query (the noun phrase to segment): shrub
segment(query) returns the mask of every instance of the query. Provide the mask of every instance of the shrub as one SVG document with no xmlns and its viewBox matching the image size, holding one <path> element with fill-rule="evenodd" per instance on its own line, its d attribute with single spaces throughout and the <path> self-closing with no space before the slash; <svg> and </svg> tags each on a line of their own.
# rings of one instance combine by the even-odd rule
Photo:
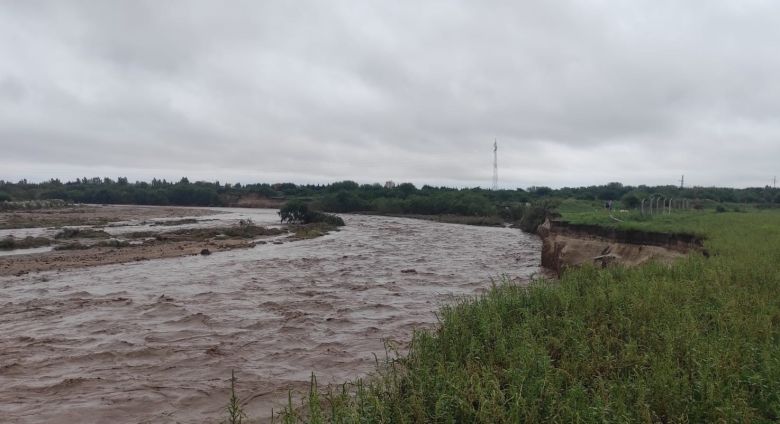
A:
<svg viewBox="0 0 780 424">
<path fill-rule="evenodd" d="M 519 223 L 520 229 L 526 232 L 535 232 L 539 225 L 543 223 L 547 217 L 555 214 L 554 210 L 556 209 L 560 202 L 555 200 L 541 200 L 543 201 L 534 202 L 530 207 L 526 208 L 525 212 Z"/>
<path fill-rule="evenodd" d="M 299 200 L 294 200 L 286 203 L 280 210 L 279 214 L 282 222 L 302 224 L 315 223 L 323 223 L 334 226 L 344 226 L 345 224 L 342 218 L 335 215 L 310 210 L 307 204 Z"/>
<path fill-rule="evenodd" d="M 278 213 L 281 219 L 281 222 L 296 223 L 305 223 L 307 215 L 309 214 L 309 209 L 307 204 L 299 200 L 293 200 L 288 202 L 282 207 Z"/>
<path fill-rule="evenodd" d="M 328 225 L 335 226 L 343 226 L 346 224 L 341 217 L 331 214 L 324 213 L 320 212 L 312 212 L 308 218 L 308 223 L 324 223 Z"/>
<path fill-rule="evenodd" d="M 628 193 L 622 197 L 621 200 L 622 205 L 627 209 L 634 209 L 640 206 L 641 200 L 633 193 Z"/>
<path fill-rule="evenodd" d="M 87 229 L 75 228 L 66 228 L 61 231 L 55 235 L 55 239 L 61 239 L 84 238 L 109 238 L 110 234 L 102 230 Z"/>
<path fill-rule="evenodd" d="M 51 244 L 51 240 L 44 237 L 36 237 L 28 236 L 24 238 L 15 238 L 12 236 L 8 236 L 0 239 L 0 250 L 5 250 L 24 249 L 48 246 Z"/>
</svg>

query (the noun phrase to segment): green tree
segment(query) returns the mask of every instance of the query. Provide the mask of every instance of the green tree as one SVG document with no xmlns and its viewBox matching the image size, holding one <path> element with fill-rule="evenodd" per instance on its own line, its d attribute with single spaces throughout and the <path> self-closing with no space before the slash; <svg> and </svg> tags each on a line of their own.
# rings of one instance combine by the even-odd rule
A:
<svg viewBox="0 0 780 424">
<path fill-rule="evenodd" d="M 626 194 L 621 198 L 621 202 L 623 206 L 627 209 L 635 209 L 640 205 L 641 201 L 635 193 L 631 192 Z"/>
<path fill-rule="evenodd" d="M 299 200 L 291 200 L 282 207 L 278 213 L 281 219 L 281 222 L 296 223 L 305 223 L 310 212 L 307 204 Z"/>
</svg>

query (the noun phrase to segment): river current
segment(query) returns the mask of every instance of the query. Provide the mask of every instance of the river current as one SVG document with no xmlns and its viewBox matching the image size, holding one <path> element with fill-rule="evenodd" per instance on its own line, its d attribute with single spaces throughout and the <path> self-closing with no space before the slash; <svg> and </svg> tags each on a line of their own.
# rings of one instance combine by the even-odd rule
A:
<svg viewBox="0 0 780 424">
<path fill-rule="evenodd" d="M 414 329 L 434 326 L 439 306 L 485 290 L 501 277 L 523 282 L 539 271 L 539 239 L 511 228 L 477 227 L 389 217 L 343 215 L 347 227 L 320 238 L 210 254 L 0 278 L 0 416 L 4 423 L 152 423 L 219 423 L 227 401 L 231 369 L 238 377 L 237 392 L 251 418 L 270 418 L 271 410 L 285 403 L 288 389 L 305 390 L 313 371 L 320 383 L 339 382 L 365 375 L 375 368 L 375 356 L 385 357 L 385 340 L 398 346 L 402 354 Z M 220 210 L 221 214 L 205 217 L 210 224 L 250 218 L 259 224 L 278 224 L 274 210 Z M 116 232 L 137 226 L 130 223 Z"/>
</svg>

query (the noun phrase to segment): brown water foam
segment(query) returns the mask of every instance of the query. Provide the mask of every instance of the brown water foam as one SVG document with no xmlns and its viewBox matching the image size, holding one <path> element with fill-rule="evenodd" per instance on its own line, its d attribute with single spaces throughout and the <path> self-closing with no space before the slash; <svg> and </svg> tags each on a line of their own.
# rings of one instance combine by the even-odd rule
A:
<svg viewBox="0 0 780 424">
<path fill-rule="evenodd" d="M 230 369 L 236 369 L 240 398 L 253 418 L 266 418 L 283 403 L 288 389 L 303 389 L 314 371 L 321 383 L 340 382 L 372 371 L 375 355 L 384 356 L 383 339 L 407 344 L 414 329 L 435 324 L 435 310 L 443 303 L 484 290 L 502 272 L 515 279 L 525 279 L 538 270 L 540 241 L 513 229 L 462 226 L 396 218 L 345 215 L 347 226 L 340 232 L 317 239 L 214 254 L 207 257 L 186 257 L 0 278 L 0 416 L 9 423 L 74 423 L 219 422 L 226 402 Z"/>
</svg>

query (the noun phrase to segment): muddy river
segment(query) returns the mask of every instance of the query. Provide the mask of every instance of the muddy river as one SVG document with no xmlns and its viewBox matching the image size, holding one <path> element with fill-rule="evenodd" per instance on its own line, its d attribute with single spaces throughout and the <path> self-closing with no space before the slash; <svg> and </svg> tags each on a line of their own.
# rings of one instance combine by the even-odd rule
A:
<svg viewBox="0 0 780 424">
<path fill-rule="evenodd" d="M 321 383 L 340 382 L 364 375 L 374 369 L 374 354 L 384 357 L 384 340 L 396 341 L 403 349 L 414 329 L 434 325 L 437 307 L 458 297 L 478 293 L 501 275 L 523 281 L 539 270 L 540 240 L 515 229 L 465 226 L 399 218 L 345 215 L 346 228 L 319 238 L 210 254 L 31 274 L 15 277 L 0 277 L 0 419 L 4 423 L 217 423 L 223 418 L 231 370 L 236 370 L 238 393 L 251 418 L 269 418 L 272 410 L 285 402 L 288 390 L 304 390 L 313 371 Z M 206 225 L 221 220 L 252 218 L 258 224 L 277 223 L 274 210 L 221 210 L 219 215 L 199 217 Z M 114 228 L 117 233 L 145 224 L 131 222 Z"/>
</svg>

